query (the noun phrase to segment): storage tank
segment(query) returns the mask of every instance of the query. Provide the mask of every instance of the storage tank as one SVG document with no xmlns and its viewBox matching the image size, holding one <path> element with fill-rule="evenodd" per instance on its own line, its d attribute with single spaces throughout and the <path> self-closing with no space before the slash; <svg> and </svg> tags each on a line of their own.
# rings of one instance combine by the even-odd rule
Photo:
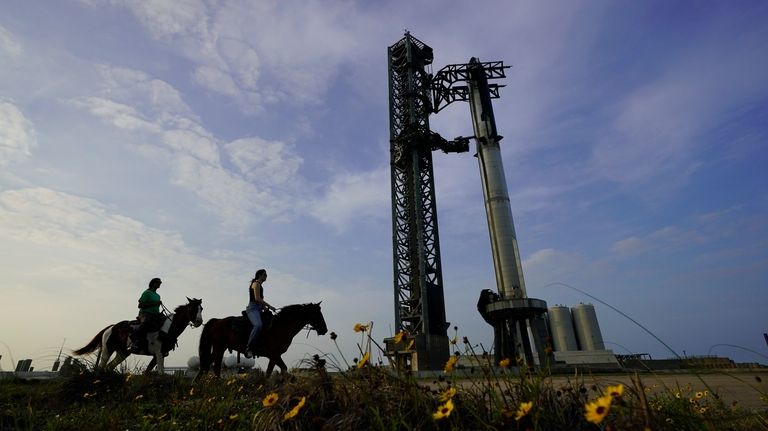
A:
<svg viewBox="0 0 768 431">
<path fill-rule="evenodd" d="M 578 351 L 578 345 L 572 321 L 571 313 L 568 307 L 560 305 L 552 306 L 547 311 L 550 329 L 552 334 L 553 346 L 555 351 Z"/>
<path fill-rule="evenodd" d="M 572 307 L 571 311 L 573 324 L 578 341 L 581 350 L 589 351 L 596 350 L 605 350 L 605 347 L 593 304 L 582 304 Z"/>
</svg>

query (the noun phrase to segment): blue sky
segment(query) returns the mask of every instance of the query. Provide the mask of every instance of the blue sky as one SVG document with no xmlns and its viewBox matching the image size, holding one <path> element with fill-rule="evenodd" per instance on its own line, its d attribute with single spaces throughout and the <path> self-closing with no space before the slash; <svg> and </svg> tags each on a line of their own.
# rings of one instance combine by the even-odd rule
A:
<svg viewBox="0 0 768 431">
<path fill-rule="evenodd" d="M 152 277 L 163 278 L 162 298 L 169 307 L 186 302 L 185 296 L 203 298 L 205 319 L 241 313 L 247 302 L 246 287 L 256 268 L 268 268 L 265 298 L 275 306 L 322 300 L 325 316 L 347 358 L 353 357 L 359 337 L 351 331 L 356 322 L 373 321 L 377 340 L 392 334 L 393 310 L 386 49 L 408 31 L 435 49 L 434 70 L 475 57 L 511 65 L 501 96 L 494 104 L 528 294 L 554 305 L 594 302 L 607 348 L 666 358 L 673 353 L 615 311 L 560 283 L 566 283 L 624 311 L 682 355 L 715 354 L 766 363 L 768 255 L 768 127 L 768 4 L 761 1 L 540 2 L 492 1 L 357 2 L 353 1 L 75 0 L 34 2 L 9 0 L 0 15 L 0 360 L 6 371 L 28 356 L 39 370 L 49 368 L 65 338 L 65 350 L 81 347 L 106 324 L 133 317 L 138 296 Z M 477 162 L 470 154 L 435 154 L 435 174 L 448 321 L 473 342 L 491 346 L 493 334 L 474 309 L 480 290 L 495 286 Z M 456 103 L 430 119 L 433 130 L 448 138 L 472 134 L 468 105 Z M 336 353 L 331 341 L 300 334 L 286 357 L 290 364 L 316 352 Z M 182 365 L 196 352 L 199 329 L 188 330 L 166 364 Z"/>
</svg>

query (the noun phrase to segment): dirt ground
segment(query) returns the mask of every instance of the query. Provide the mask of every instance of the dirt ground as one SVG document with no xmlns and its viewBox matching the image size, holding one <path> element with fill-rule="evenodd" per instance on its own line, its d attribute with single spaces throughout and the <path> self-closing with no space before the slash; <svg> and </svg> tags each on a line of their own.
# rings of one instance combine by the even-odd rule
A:
<svg viewBox="0 0 768 431">
<path fill-rule="evenodd" d="M 744 409 L 766 411 L 768 407 L 768 370 L 758 371 L 725 370 L 721 371 L 708 371 L 704 373 L 682 373 L 660 372 L 639 374 L 644 387 L 649 387 L 652 391 L 677 390 L 689 396 L 698 391 L 708 390 L 717 394 L 728 404 L 735 402 Z M 598 383 L 601 385 L 622 383 L 626 386 L 632 386 L 631 374 L 600 374 L 598 375 L 580 375 L 578 379 L 582 379 L 587 386 Z M 568 381 L 574 382 L 579 381 L 572 376 L 555 376 L 547 379 L 556 387 L 565 386 Z"/>
</svg>

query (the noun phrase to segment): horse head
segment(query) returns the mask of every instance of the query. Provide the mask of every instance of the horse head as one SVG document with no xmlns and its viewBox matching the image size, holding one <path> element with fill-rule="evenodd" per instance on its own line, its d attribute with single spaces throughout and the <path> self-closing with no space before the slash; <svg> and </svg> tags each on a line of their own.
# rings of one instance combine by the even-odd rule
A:
<svg viewBox="0 0 768 431">
<path fill-rule="evenodd" d="M 308 311 L 307 317 L 308 323 L 319 335 L 323 335 L 327 333 L 327 328 L 325 320 L 323 315 L 321 311 L 320 304 L 323 301 L 316 303 L 305 304 Z"/>
<path fill-rule="evenodd" d="M 202 303 L 202 299 L 191 298 L 187 297 L 188 303 L 185 307 L 187 312 L 187 316 L 188 320 L 192 323 L 194 327 L 198 327 L 203 324 L 202 309 L 203 311 Z"/>
</svg>

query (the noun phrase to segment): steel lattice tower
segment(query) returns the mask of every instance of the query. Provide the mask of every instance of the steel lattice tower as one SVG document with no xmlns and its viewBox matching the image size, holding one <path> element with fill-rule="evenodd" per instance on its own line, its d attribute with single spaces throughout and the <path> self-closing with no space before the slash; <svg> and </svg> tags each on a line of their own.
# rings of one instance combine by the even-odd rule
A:
<svg viewBox="0 0 768 431">
<path fill-rule="evenodd" d="M 404 37 L 388 49 L 389 69 L 391 168 L 394 277 L 395 303 L 395 327 L 406 332 L 415 339 L 416 358 L 418 369 L 441 369 L 449 355 L 447 329 L 449 325 L 446 321 L 434 183 L 432 151 L 443 147 L 448 142 L 429 130 L 431 76 L 427 69 L 433 59 L 432 49 L 406 32 Z"/>
</svg>

